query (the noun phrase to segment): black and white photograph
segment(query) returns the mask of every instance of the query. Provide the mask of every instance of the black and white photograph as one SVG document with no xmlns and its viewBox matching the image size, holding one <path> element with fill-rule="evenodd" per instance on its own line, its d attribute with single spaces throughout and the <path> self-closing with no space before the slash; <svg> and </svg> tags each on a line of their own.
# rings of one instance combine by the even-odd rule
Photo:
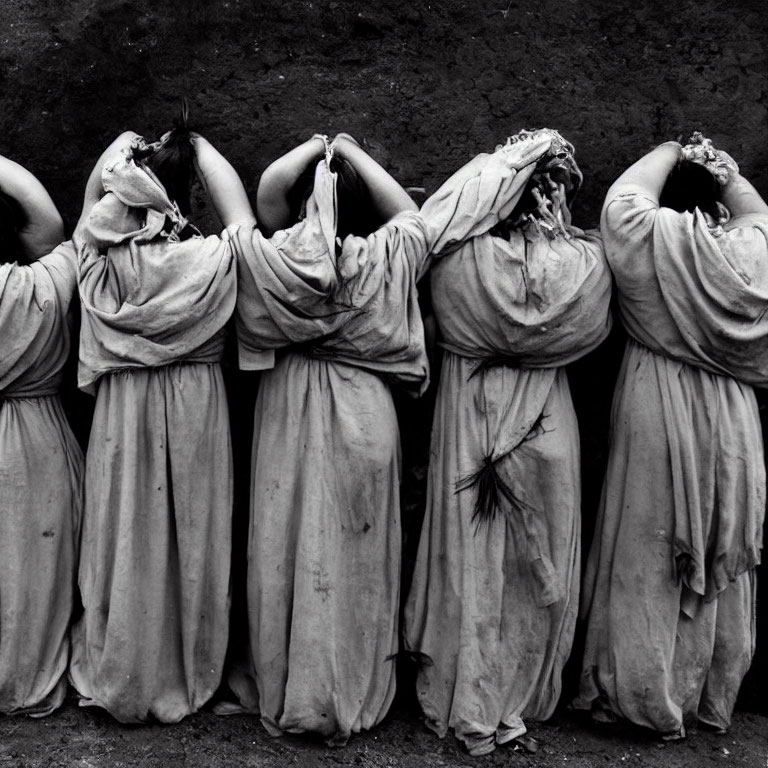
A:
<svg viewBox="0 0 768 768">
<path fill-rule="evenodd" d="M 3 0 L 0 20 L 0 768 L 483 768 L 661 768 L 768 767 L 768 573 L 761 563 L 767 503 L 765 441 L 768 430 L 768 8 L 762 0 L 474 0 Z"/>
</svg>

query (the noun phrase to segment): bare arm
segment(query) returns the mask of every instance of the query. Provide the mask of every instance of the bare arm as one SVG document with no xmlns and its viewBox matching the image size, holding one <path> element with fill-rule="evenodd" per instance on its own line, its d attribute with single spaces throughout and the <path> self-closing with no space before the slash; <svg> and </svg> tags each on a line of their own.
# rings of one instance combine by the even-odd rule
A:
<svg viewBox="0 0 768 768">
<path fill-rule="evenodd" d="M 133 142 L 142 137 L 134 131 L 125 131 L 116 138 L 104 151 L 97 161 L 87 181 L 82 210 L 76 229 L 78 229 L 90 213 L 92 208 L 105 194 L 102 184 L 101 177 L 104 164 L 107 159 L 123 149 L 131 146 Z"/>
<path fill-rule="evenodd" d="M 641 158 L 620 175 L 608 191 L 606 202 L 628 187 L 642 190 L 650 197 L 658 201 L 667 179 L 674 166 L 682 157 L 682 148 L 680 144 L 671 141 L 663 143 Z"/>
<path fill-rule="evenodd" d="M 261 228 L 266 235 L 270 236 L 276 231 L 290 226 L 290 207 L 286 196 L 300 176 L 312 162 L 318 161 L 325 153 L 325 143 L 319 135 L 312 138 L 291 150 L 269 165 L 262 174 L 257 191 L 257 211 Z"/>
<path fill-rule="evenodd" d="M 721 199 L 728 209 L 733 217 L 754 213 L 768 215 L 768 206 L 750 182 L 738 173 L 730 175 L 728 182 L 721 188 Z"/>
<path fill-rule="evenodd" d="M 46 190 L 36 177 L 22 166 L 6 157 L 0 156 L 0 190 L 15 200 L 22 209 L 26 221 L 19 233 L 22 248 L 28 260 L 33 261 L 51 252 L 64 238 L 64 229 L 62 219 L 53 201 Z"/>
<path fill-rule="evenodd" d="M 229 162 L 213 145 L 200 135 L 193 134 L 192 138 L 197 174 L 225 228 L 234 225 L 255 225 L 256 220 L 243 184 L 237 172 Z"/>
<path fill-rule="evenodd" d="M 398 213 L 405 211 L 418 211 L 419 207 L 395 179 L 371 157 L 367 154 L 351 136 L 341 133 L 335 138 L 333 144 L 334 154 L 344 158 L 355 168 L 367 187 L 377 211 L 383 219 L 388 220 Z"/>
</svg>

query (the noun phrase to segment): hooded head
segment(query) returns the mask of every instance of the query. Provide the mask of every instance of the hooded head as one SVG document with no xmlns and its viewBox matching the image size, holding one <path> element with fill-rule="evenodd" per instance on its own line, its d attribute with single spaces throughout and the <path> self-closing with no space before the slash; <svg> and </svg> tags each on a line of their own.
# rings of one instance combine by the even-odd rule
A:
<svg viewBox="0 0 768 768">
<path fill-rule="evenodd" d="M 495 228 L 495 234 L 506 237 L 509 231 L 530 223 L 550 237 L 561 235 L 569 238 L 570 206 L 583 181 L 583 176 L 575 160 L 575 148 L 554 129 L 541 129 L 534 131 L 523 130 L 509 139 L 506 146 L 513 147 L 517 144 L 539 137 L 549 139 L 542 146 L 535 167 L 519 197 L 517 204 L 505 222 Z"/>
<path fill-rule="evenodd" d="M 546 173 L 551 180 L 558 184 L 562 184 L 566 194 L 566 200 L 569 207 L 583 182 L 583 176 L 575 160 L 575 147 L 561 136 L 557 131 L 550 131 L 553 135 L 552 145 L 546 155 L 538 162 L 535 177 Z"/>
</svg>

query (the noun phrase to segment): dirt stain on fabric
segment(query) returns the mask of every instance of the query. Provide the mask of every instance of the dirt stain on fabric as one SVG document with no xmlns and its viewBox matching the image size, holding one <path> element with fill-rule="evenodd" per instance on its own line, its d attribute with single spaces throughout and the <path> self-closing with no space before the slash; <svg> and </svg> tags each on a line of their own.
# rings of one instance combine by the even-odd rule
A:
<svg viewBox="0 0 768 768">
<path fill-rule="evenodd" d="M 329 575 L 321 566 L 317 566 L 312 570 L 313 582 L 313 588 L 317 593 L 321 595 L 322 602 L 326 602 L 329 598 L 333 587 L 329 579 Z"/>
</svg>

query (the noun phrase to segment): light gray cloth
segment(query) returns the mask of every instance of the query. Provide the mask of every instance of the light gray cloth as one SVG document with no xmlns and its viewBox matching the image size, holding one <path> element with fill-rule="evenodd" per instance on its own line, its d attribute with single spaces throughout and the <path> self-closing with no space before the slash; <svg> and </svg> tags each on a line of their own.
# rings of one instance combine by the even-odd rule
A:
<svg viewBox="0 0 768 768">
<path fill-rule="evenodd" d="M 427 254 L 423 222 L 417 213 L 401 213 L 368 237 L 347 237 L 338 260 L 335 251 L 335 205 L 331 177 L 321 162 L 306 220 L 266 241 L 256 230 L 241 228 L 234 236 L 240 279 L 237 315 L 242 364 L 251 367 L 254 354 L 285 348 L 273 369 L 263 372 L 255 409 L 252 475 L 252 510 L 249 536 L 248 603 L 252 675 L 234 675 L 230 683 L 245 705 L 258 709 L 269 732 L 317 732 L 336 744 L 345 742 L 351 733 L 370 728 L 384 718 L 395 692 L 395 656 L 397 652 L 401 538 L 399 492 L 400 458 L 398 427 L 389 382 L 393 380 L 418 392 L 426 386 L 428 371 L 422 323 L 417 301 L 416 278 Z"/>
<path fill-rule="evenodd" d="M 30 265 L 4 264 L 0 268 L 0 530 L 0 713 L 46 715 L 62 704 L 66 690 L 66 672 L 70 650 L 69 632 L 74 595 L 82 504 L 83 457 L 63 411 L 58 391 L 70 347 L 71 303 L 76 300 L 76 263 L 72 251 L 62 246 Z"/>
<path fill-rule="evenodd" d="M 433 425 L 426 509 L 413 581 L 405 612 L 405 647 L 423 656 L 416 690 L 429 725 L 441 736 L 451 727 L 471 751 L 483 752 L 526 731 L 523 718 L 546 719 L 552 714 L 560 693 L 560 676 L 573 640 L 579 587 L 580 489 L 578 428 L 563 365 L 594 349 L 608 332 L 611 281 L 598 235 L 571 228 L 571 237 L 550 237 L 529 224 L 505 238 L 489 233 L 492 227 L 512 212 L 536 164 L 550 147 L 546 134 L 538 133 L 528 142 L 509 143 L 490 155 L 480 155 L 449 179 L 422 207 L 434 259 L 431 275 L 433 308 L 446 347 Z M 465 480 L 491 468 L 512 496 L 502 498 L 492 523 L 473 521 L 479 490 Z"/>
<path fill-rule="evenodd" d="M 119 159 L 105 163 L 104 186 L 111 191 L 93 208 L 82 229 L 76 232 L 82 312 L 79 386 L 97 395 L 86 466 L 86 497 L 79 576 L 84 612 L 74 629 L 70 677 L 84 704 L 100 705 L 123 723 L 156 719 L 174 723 L 203 706 L 220 684 L 227 646 L 229 625 L 231 529 L 233 474 L 226 391 L 220 367 L 226 323 L 235 309 L 236 269 L 230 243 L 218 237 L 177 239 L 180 221 L 163 188 L 142 170 Z"/>
<path fill-rule="evenodd" d="M 719 728 L 728 727 L 736 696 L 754 649 L 754 567 L 759 561 L 765 503 L 765 479 L 762 438 L 752 383 L 765 385 L 768 366 L 768 216 L 735 217 L 725 228 L 710 229 L 702 213 L 680 213 L 664 208 L 649 194 L 625 184 L 606 200 L 602 220 L 607 255 L 616 279 L 621 315 L 630 337 L 614 397 L 611 448 L 597 527 L 586 571 L 582 610 L 589 620 L 579 707 L 603 706 L 637 723 L 664 732 L 679 732 L 684 719 L 692 716 Z"/>
</svg>

